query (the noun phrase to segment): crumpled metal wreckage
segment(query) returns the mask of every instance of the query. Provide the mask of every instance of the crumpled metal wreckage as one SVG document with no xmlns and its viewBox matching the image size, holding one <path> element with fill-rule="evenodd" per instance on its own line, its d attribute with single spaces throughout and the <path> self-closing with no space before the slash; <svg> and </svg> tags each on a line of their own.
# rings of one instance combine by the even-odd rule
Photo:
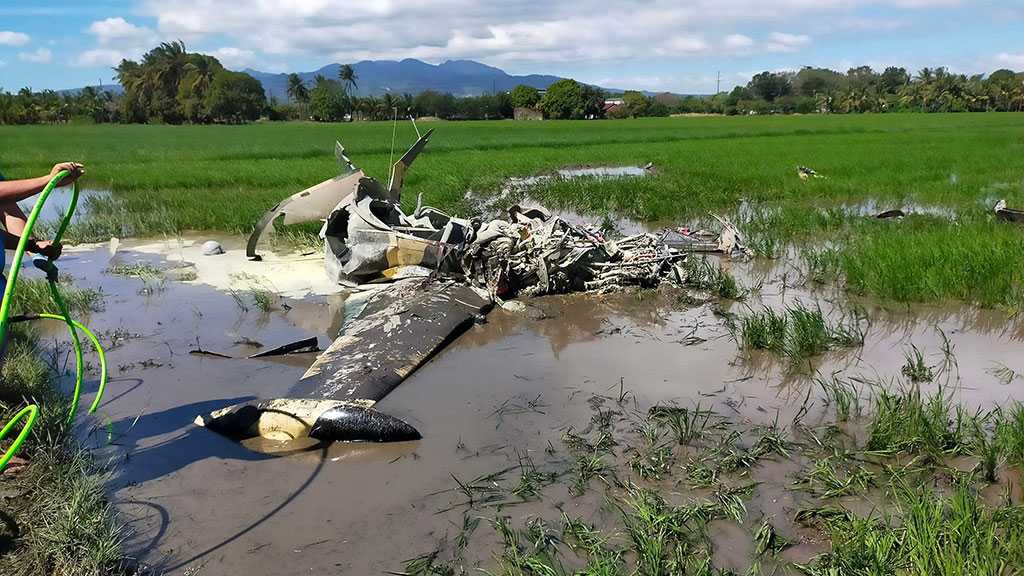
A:
<svg viewBox="0 0 1024 576">
<path fill-rule="evenodd" d="M 335 151 L 344 168 L 340 175 L 283 200 L 262 218 L 248 241 L 247 256 L 259 260 L 256 247 L 265 227 L 280 219 L 286 224 L 322 220 L 326 272 L 335 280 L 356 290 L 346 301 L 346 323 L 334 343 L 318 357 L 286 398 L 242 403 L 196 418 L 196 423 L 236 439 L 259 437 L 275 440 L 310 438 L 322 441 L 394 441 L 419 439 L 420 433 L 405 421 L 373 410 L 373 405 L 387 395 L 411 373 L 504 299 L 586 291 L 605 293 L 629 286 L 654 287 L 665 281 L 682 284 L 686 279 L 685 259 L 692 253 L 748 254 L 737 228 L 724 219 L 715 217 L 722 226 L 719 232 L 681 228 L 611 239 L 592 226 L 573 224 L 540 208 L 510 207 L 507 218 L 485 221 L 456 218 L 418 202 L 411 216 L 404 213 L 400 204 L 404 176 L 433 133 L 424 133 L 393 166 L 387 187 L 354 166 L 339 143 Z"/>
</svg>

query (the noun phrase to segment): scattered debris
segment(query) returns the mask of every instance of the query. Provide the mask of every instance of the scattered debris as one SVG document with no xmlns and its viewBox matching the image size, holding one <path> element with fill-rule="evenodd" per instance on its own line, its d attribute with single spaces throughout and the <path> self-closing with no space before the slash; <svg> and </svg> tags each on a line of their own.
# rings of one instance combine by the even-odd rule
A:
<svg viewBox="0 0 1024 576">
<path fill-rule="evenodd" d="M 220 243 L 214 240 L 209 240 L 204 243 L 202 247 L 202 251 L 203 255 L 207 256 L 224 254 L 224 250 Z"/>
<path fill-rule="evenodd" d="M 903 210 L 897 209 L 891 209 L 875 214 L 873 218 L 880 219 L 903 218 L 907 215 Z"/>
<path fill-rule="evenodd" d="M 509 211 L 509 220 L 494 220 L 480 227 L 473 241 L 462 255 L 462 269 L 471 282 L 487 289 L 495 297 L 504 298 L 585 291 L 609 292 L 628 286 L 655 287 L 664 279 L 682 283 L 686 272 L 677 265 L 693 252 L 720 252 L 726 254 L 747 254 L 735 227 L 723 219 L 715 217 L 724 226 L 719 234 L 703 231 L 692 232 L 684 228 L 658 234 L 644 233 L 613 240 L 607 239 L 596 227 L 574 225 L 537 208 L 526 210 L 514 205 Z"/>
<path fill-rule="evenodd" d="M 821 175 L 811 168 L 804 166 L 798 166 L 797 169 L 798 176 L 803 180 L 806 180 L 810 178 L 826 178 L 825 176 Z"/>
<path fill-rule="evenodd" d="M 712 215 L 722 228 L 717 232 L 684 228 L 612 239 L 593 224 L 573 224 L 540 208 L 510 207 L 507 219 L 482 220 L 457 218 L 418 202 L 411 215 L 403 212 L 400 195 L 406 172 L 433 133 L 428 130 L 393 166 L 387 187 L 355 167 L 337 143 L 336 154 L 344 166 L 342 174 L 284 200 L 263 216 L 249 240 L 246 255 L 258 261 L 255 249 L 263 229 L 283 215 L 285 224 L 324 219 L 320 234 L 324 242 L 325 267 L 332 280 L 360 289 L 346 301 L 346 323 L 333 343 L 317 359 L 291 391 L 290 398 L 243 403 L 197 419 L 197 423 L 233 437 L 272 436 L 287 427 L 285 436 L 340 440 L 410 440 L 410 425 L 370 409 L 424 362 L 488 312 L 496 301 L 508 311 L 531 313 L 535 307 L 505 300 L 513 297 L 588 291 L 606 293 L 630 286 L 655 287 L 664 281 L 686 286 L 689 270 L 684 263 L 694 253 L 716 252 L 728 256 L 749 254 L 736 227 L 723 218 Z M 580 175 L 607 177 L 607 169 L 574 169 Z M 189 353 L 225 357 L 198 347 Z M 654 166 L 630 167 L 639 177 Z"/>
<path fill-rule="evenodd" d="M 314 352 L 320 351 L 317 338 L 314 336 L 266 350 L 248 356 L 248 358 L 258 358 Z"/>
<path fill-rule="evenodd" d="M 190 349 L 188 354 L 230 359 L 244 358 L 251 359 L 315 352 L 320 351 L 317 336 L 305 338 L 243 357 L 237 357 L 224 353 L 205 349 L 200 346 L 197 338 L 197 344 L 196 348 Z M 236 342 L 236 344 L 252 345 L 253 341 L 248 340 Z"/>
<path fill-rule="evenodd" d="M 998 201 L 994 208 L 996 215 L 1001 219 L 1007 221 L 1019 223 L 1024 223 L 1024 210 L 1008 208 L 1005 199 Z"/>
</svg>

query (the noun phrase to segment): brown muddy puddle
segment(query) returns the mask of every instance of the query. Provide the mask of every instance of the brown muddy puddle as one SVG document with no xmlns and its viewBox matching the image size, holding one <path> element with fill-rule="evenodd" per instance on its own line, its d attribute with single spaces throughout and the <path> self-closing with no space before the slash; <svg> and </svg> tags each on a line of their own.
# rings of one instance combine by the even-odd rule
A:
<svg viewBox="0 0 1024 576">
<path fill-rule="evenodd" d="M 194 416 L 249 399 L 284 395 L 313 359 L 313 354 L 262 360 L 212 358 L 188 354 L 196 346 L 238 356 L 315 334 L 326 348 L 341 324 L 343 294 L 285 298 L 266 313 L 251 305 L 244 311 L 232 294 L 195 282 L 167 281 L 151 290 L 140 279 L 103 274 L 113 260 L 106 247 L 62 257 L 60 268 L 81 286 L 102 286 L 107 307 L 86 322 L 107 342 L 112 379 L 100 412 L 80 427 L 102 462 L 109 462 L 111 498 L 132 531 L 127 551 L 169 574 L 375 574 L 402 570 L 402 562 L 454 541 L 463 526 L 466 495 L 454 489 L 461 482 L 519 465 L 525 456 L 540 469 L 565 468 L 564 433 L 586 430 L 599 410 L 615 408 L 622 431 L 654 404 L 703 404 L 742 428 L 792 420 L 809 396 L 811 419 L 824 413 L 819 388 L 773 361 L 740 355 L 714 301 L 699 305 L 681 303 L 674 291 L 547 297 L 533 300 L 525 314 L 494 310 L 483 325 L 474 326 L 377 405 L 379 410 L 407 420 L 423 433 L 422 441 L 386 445 L 338 444 L 284 457 L 267 457 L 193 424 Z M 937 364 L 944 331 L 954 346 L 961 385 L 956 395 L 965 405 L 991 407 L 1024 397 L 1024 380 L 995 368 L 1024 371 L 1019 352 L 1024 329 L 994 311 L 919 306 L 911 310 L 873 306 L 868 309 L 872 323 L 863 349 L 825 355 L 816 366 L 818 373 L 896 379 L 911 342 Z M 725 520 L 711 523 L 715 566 L 742 572 L 749 568 L 753 546 L 750 528 L 762 513 L 778 520 L 780 532 L 803 542 L 783 554 L 787 560 L 804 561 L 823 549 L 820 541 L 788 522 L 803 496 L 788 489 L 801 460 L 767 459 L 753 468 L 750 479 L 762 482 L 748 506 L 746 529 Z M 487 521 L 501 513 L 520 526 L 531 516 L 558 522 L 561 510 L 602 526 L 615 520 L 596 478 L 582 496 L 572 496 L 564 482 L 545 487 L 541 501 L 473 511 L 482 518 L 464 555 L 467 568 L 493 569 L 501 539 Z M 799 300 L 831 311 L 843 298 L 788 285 L 779 277 L 786 268 L 754 263 L 731 263 L 739 278 L 768 280 L 746 302 L 721 305 L 735 313 Z M 121 247 L 112 263 L 148 262 L 171 268 L 160 256 Z M 519 473 L 513 469 L 501 481 L 514 484 Z"/>
</svg>

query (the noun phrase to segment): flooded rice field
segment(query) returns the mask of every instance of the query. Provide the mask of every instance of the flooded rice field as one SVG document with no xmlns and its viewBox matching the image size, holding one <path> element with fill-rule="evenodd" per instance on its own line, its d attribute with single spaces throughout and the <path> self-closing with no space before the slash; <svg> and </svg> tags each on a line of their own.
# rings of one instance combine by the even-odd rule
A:
<svg viewBox="0 0 1024 576">
<path fill-rule="evenodd" d="M 424 435 L 421 441 L 386 444 L 333 444 L 275 458 L 194 425 L 195 416 L 243 401 L 285 395 L 314 359 L 314 352 L 259 360 L 245 355 L 312 335 L 326 348 L 343 324 L 346 294 L 325 281 L 319 255 L 245 262 L 240 240 L 226 238 L 224 255 L 202 256 L 196 240 L 135 241 L 68 251 L 60 266 L 81 287 L 102 287 L 107 305 L 88 322 L 107 344 L 112 378 L 100 412 L 79 431 L 110 470 L 111 499 L 131 530 L 128 553 L 169 574 L 247 574 L 252 575 L 438 573 L 414 569 L 443 561 L 469 572 L 506 563 L 510 540 L 576 519 L 626 539 L 618 517 L 642 486 L 656 486 L 671 504 L 698 497 L 732 501 L 705 483 L 679 480 L 695 477 L 703 461 L 683 442 L 665 452 L 650 438 L 649 409 L 656 406 L 687 407 L 713 421 L 715 434 L 735 433 L 757 458 L 741 476 L 753 484 L 737 516 L 707 516 L 708 561 L 717 569 L 746 572 L 757 562 L 763 542 L 752 537 L 763 517 L 786 545 L 767 565 L 806 561 L 828 549 L 826 537 L 792 520 L 812 496 L 791 489 L 801 470 L 812 463 L 803 452 L 779 447 L 758 452 L 770 430 L 787 429 L 796 422 L 823 423 L 835 403 L 820 383 L 837 377 L 861 384 L 862 395 L 887 382 L 897 384 L 912 344 L 937 373 L 925 390 L 943 385 L 964 407 L 990 409 L 1024 397 L 1020 348 L 1024 325 L 1000 311 L 938 306 L 888 307 L 861 301 L 864 345 L 840 348 L 796 366 L 766 351 L 743 351 L 737 346 L 736 323 L 766 306 L 779 310 L 797 303 L 821 309 L 828 318 L 845 317 L 852 305 L 844 295 L 804 287 L 785 263 L 723 262 L 749 294 L 739 302 L 670 290 L 537 297 L 516 313 L 498 308 L 427 363 L 375 407 L 412 424 Z M 850 492 L 842 502 L 852 510 L 870 510 L 880 502 L 876 491 Z M 587 471 L 579 454 L 606 442 L 611 456 Z M 1014 478 L 1002 475 L 989 491 L 1020 501 Z M 560 557 L 569 572 L 587 562 L 579 550 Z M 110 273 L 133 266 L 160 271 L 141 278 Z M 215 351 L 231 358 L 189 353 L 197 350 Z"/>
</svg>

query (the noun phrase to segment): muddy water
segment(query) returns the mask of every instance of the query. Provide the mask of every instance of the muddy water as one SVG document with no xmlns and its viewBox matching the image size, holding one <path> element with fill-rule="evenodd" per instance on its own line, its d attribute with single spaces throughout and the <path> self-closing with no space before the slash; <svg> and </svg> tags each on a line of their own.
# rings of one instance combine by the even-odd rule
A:
<svg viewBox="0 0 1024 576">
<path fill-rule="evenodd" d="M 56 188 L 52 190 L 40 213 L 40 220 L 46 222 L 59 222 L 65 215 L 72 199 L 72 187 Z M 110 195 L 108 191 L 83 188 L 79 190 L 76 213 L 71 219 L 75 222 L 81 221 L 87 214 L 86 209 L 90 197 L 106 197 Z M 35 204 L 35 198 L 17 203 L 27 215 L 32 210 Z"/>
<path fill-rule="evenodd" d="M 341 325 L 342 294 L 282 299 L 267 314 L 201 281 L 169 282 L 148 291 L 141 280 L 102 274 L 111 263 L 140 260 L 166 265 L 161 255 L 128 248 L 113 256 L 104 248 L 70 254 L 60 261 L 80 285 L 101 286 L 108 296 L 106 309 L 89 319 L 89 325 L 119 342 L 108 353 L 114 376 L 98 417 L 84 423 L 81 430 L 111 467 L 111 497 L 133 531 L 128 550 L 170 574 L 370 574 L 402 570 L 402 561 L 426 552 L 459 533 L 466 496 L 454 491 L 453 474 L 463 481 L 513 466 L 526 454 L 543 470 L 565 465 L 561 438 L 567 429 L 585 430 L 598 403 L 630 415 L 658 403 L 703 403 L 740 425 L 791 421 L 810 392 L 812 415 L 822 411 L 816 387 L 769 358 L 739 355 L 715 303 L 683 305 L 671 291 L 540 298 L 522 315 L 497 310 L 407 380 L 376 407 L 413 423 L 425 436 L 420 442 L 385 445 L 336 445 L 282 458 L 264 457 L 191 423 L 196 415 L 248 399 L 285 394 L 312 359 L 311 355 L 274 360 L 219 359 L 187 354 L 196 346 L 241 357 L 257 349 L 316 334 L 325 347 Z M 933 307 L 888 309 L 868 304 L 872 323 L 864 349 L 828 355 L 813 366 L 819 372 L 888 379 L 897 377 L 905 349 L 912 341 L 937 364 L 943 331 L 954 345 L 963 403 L 991 407 L 1012 398 L 1024 399 L 1024 379 L 1001 380 L 990 372 L 999 364 L 1024 372 L 1019 353 L 1024 329 L 995 312 Z M 781 277 L 786 267 L 767 269 L 756 263 L 732 265 L 745 282 L 766 277 L 765 285 L 746 302 L 726 305 L 727 311 L 741 314 L 764 303 L 779 306 L 799 300 L 832 311 L 837 294 L 811 291 Z M 531 515 L 558 521 L 557 507 L 601 525 L 611 518 L 596 480 L 588 494 L 575 498 L 560 484 L 545 488 L 543 502 L 502 508 L 517 525 Z M 778 460 L 757 466 L 751 478 L 764 483 L 748 507 L 753 520 L 761 513 L 789 519 L 800 502 L 787 488 L 799 463 Z M 712 525 L 716 566 L 745 572 L 752 548 L 749 533 L 721 520 Z M 490 568 L 499 538 L 485 520 L 472 536 L 466 564 Z M 822 549 L 809 537 L 786 555 L 802 561 Z M 779 529 L 788 537 L 799 529 L 783 524 Z M 491 519 L 499 512 L 487 507 L 480 515 Z"/>
</svg>

